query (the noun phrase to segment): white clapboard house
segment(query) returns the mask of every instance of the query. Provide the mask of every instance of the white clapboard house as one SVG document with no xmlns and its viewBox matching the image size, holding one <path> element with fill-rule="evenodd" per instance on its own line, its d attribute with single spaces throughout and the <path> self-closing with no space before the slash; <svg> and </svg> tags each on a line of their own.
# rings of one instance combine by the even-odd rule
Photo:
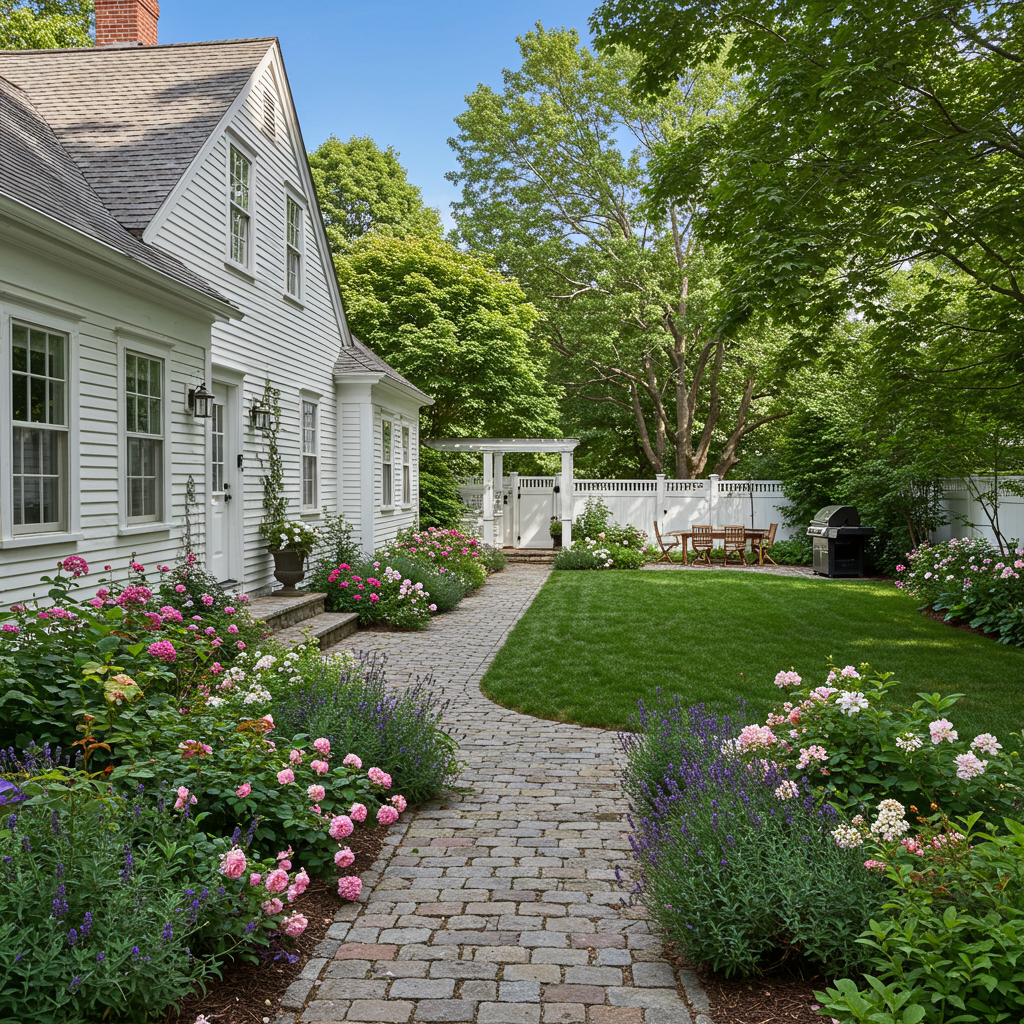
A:
<svg viewBox="0 0 1024 1024">
<path fill-rule="evenodd" d="M 0 525 L 0 606 L 39 590 L 38 576 L 72 553 L 94 563 L 124 566 L 133 551 L 147 567 L 179 558 L 187 539 L 217 578 L 259 595 L 272 587 L 272 561 L 259 534 L 268 438 L 261 426 L 268 386 L 276 395 L 289 517 L 319 523 L 323 510 L 343 513 L 368 551 L 416 520 L 419 409 L 431 400 L 348 332 L 278 42 L 274 38 L 157 46 L 153 0 L 98 0 L 96 48 L 0 52 Z"/>
</svg>

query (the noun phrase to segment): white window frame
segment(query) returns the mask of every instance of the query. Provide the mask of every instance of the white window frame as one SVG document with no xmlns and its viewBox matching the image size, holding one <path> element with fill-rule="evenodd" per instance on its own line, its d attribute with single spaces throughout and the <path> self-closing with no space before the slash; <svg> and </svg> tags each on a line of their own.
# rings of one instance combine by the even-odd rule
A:
<svg viewBox="0 0 1024 1024">
<path fill-rule="evenodd" d="M 163 358 L 128 348 L 125 352 L 125 371 L 122 377 L 122 386 L 125 393 L 125 418 L 121 423 L 121 428 L 125 433 L 126 456 L 123 466 L 123 474 L 125 493 L 125 518 L 128 525 L 146 524 L 163 521 L 163 467 L 165 459 L 166 435 L 166 417 L 169 404 L 166 383 L 166 363 Z M 138 479 L 153 480 L 153 511 L 132 514 L 131 501 L 132 463 L 131 450 L 133 441 L 140 441 L 152 446 L 154 464 L 152 474 L 141 474 Z M 152 374 L 156 372 L 159 381 L 158 394 L 154 395 L 150 389 L 145 394 L 137 390 L 133 392 L 128 389 L 128 367 L 134 359 L 137 368 L 140 360 L 147 364 L 147 377 L 152 378 Z M 150 406 L 147 415 L 147 425 L 151 423 L 149 419 L 153 401 L 159 402 L 159 430 L 139 430 L 138 398 L 144 398 Z M 133 404 L 135 408 L 134 431 L 129 421 Z"/>
<path fill-rule="evenodd" d="M 8 302 L 0 301 L 0 427 L 0 471 L 3 483 L 0 489 L 0 547 L 7 549 L 73 543 L 82 539 L 81 524 L 79 430 L 79 317 L 68 311 L 26 298 Z M 12 347 L 14 322 L 65 336 L 65 412 L 67 439 L 65 446 L 64 503 L 62 522 L 51 530 L 15 531 L 13 520 L 13 468 Z"/>
<path fill-rule="evenodd" d="M 187 391 L 197 383 L 188 384 L 172 383 L 170 374 L 173 345 L 135 332 L 118 329 L 117 387 L 118 403 L 117 435 L 118 443 L 118 533 L 123 536 L 169 531 L 173 525 L 169 511 L 172 495 L 172 479 L 174 418 L 181 409 L 187 408 Z M 162 365 L 163 376 L 161 389 L 163 398 L 162 423 L 162 454 L 156 510 L 154 517 L 129 517 L 128 474 L 128 449 L 126 375 L 128 353 L 159 361 Z M 205 419 L 194 421 L 205 431 Z"/>
<path fill-rule="evenodd" d="M 319 511 L 320 479 L 320 411 L 319 402 L 312 396 L 300 393 L 299 421 L 300 439 L 300 507 L 303 513 L 315 512 Z M 308 443 L 310 439 L 307 434 L 306 415 L 307 407 L 312 410 L 313 419 L 311 447 Z M 307 481 L 312 482 L 312 502 L 306 502 L 306 489 Z M 312 477 L 307 476 L 307 469 L 312 466 Z"/>
<path fill-rule="evenodd" d="M 255 277 L 257 233 L 257 157 L 254 151 L 234 134 L 229 132 L 226 137 L 227 149 L 225 192 L 226 222 L 226 265 L 251 277 Z M 233 201 L 233 152 L 236 152 L 249 163 L 248 209 L 244 209 Z M 236 209 L 240 210 L 248 216 L 248 242 L 245 261 L 239 261 L 234 254 L 233 214 Z"/>
<path fill-rule="evenodd" d="M 381 496 L 381 509 L 394 509 L 394 473 L 393 469 L 394 439 L 395 419 L 391 417 L 381 415 L 381 481 L 382 485 Z M 385 435 L 385 425 L 388 427 Z"/>
<path fill-rule="evenodd" d="M 412 428 L 410 424 L 401 423 L 401 432 L 402 460 L 401 467 L 401 496 L 403 508 L 409 509 L 412 504 L 411 449 Z"/>
<path fill-rule="evenodd" d="M 305 260 L 305 223 L 306 209 L 305 204 L 294 189 L 287 187 L 285 191 L 284 270 L 284 293 L 287 298 L 301 302 L 304 294 Z M 289 212 L 293 206 L 298 211 L 298 233 L 294 245 L 290 236 Z M 294 291 L 291 286 L 290 262 L 294 256 L 297 264 L 297 271 Z"/>
</svg>

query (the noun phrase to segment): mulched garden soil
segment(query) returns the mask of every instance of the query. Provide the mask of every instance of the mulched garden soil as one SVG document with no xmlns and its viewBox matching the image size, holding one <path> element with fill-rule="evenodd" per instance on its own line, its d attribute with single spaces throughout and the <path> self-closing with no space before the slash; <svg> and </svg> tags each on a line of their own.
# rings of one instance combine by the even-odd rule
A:
<svg viewBox="0 0 1024 1024">
<path fill-rule="evenodd" d="M 214 1024 L 261 1024 L 266 1019 L 275 1020 L 281 1000 L 288 986 L 296 979 L 333 922 L 335 912 L 348 902 L 337 896 L 336 881 L 313 880 L 305 892 L 288 909 L 300 911 L 310 921 L 306 930 L 298 940 L 285 940 L 286 945 L 273 938 L 269 949 L 260 950 L 260 963 L 232 962 L 222 966 L 223 977 L 208 979 L 205 995 L 199 987 L 195 993 L 184 998 L 161 1019 L 160 1024 L 191 1024 L 198 1015 L 204 1015 Z M 359 828 L 345 841 L 357 858 L 345 872 L 356 875 L 368 870 L 377 857 L 389 828 Z M 299 956 L 295 962 L 289 962 L 288 956 Z"/>
<path fill-rule="evenodd" d="M 681 970 L 696 971 L 711 1003 L 709 1015 L 715 1024 L 826 1024 L 831 1019 L 815 1011 L 820 1004 L 814 993 L 828 987 L 832 981 L 816 973 L 807 963 L 796 963 L 774 969 L 757 979 L 728 979 L 721 975 L 702 968 L 697 968 L 675 953 L 671 947 L 661 949 L 665 959 Z"/>
</svg>

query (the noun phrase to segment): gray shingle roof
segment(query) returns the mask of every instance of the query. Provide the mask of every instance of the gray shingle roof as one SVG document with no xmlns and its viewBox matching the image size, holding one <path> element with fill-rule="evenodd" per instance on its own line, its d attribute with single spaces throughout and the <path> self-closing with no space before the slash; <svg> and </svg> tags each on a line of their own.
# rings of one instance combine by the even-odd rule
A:
<svg viewBox="0 0 1024 1024">
<path fill-rule="evenodd" d="M 34 51 L 0 51 L 0 75 L 23 89 L 114 218 L 131 232 L 142 233 L 276 39 L 264 38 L 219 42 L 122 48 L 114 47 Z"/>
<path fill-rule="evenodd" d="M 24 92 L 0 76 L 0 192 L 20 203 L 101 242 L 134 261 L 221 301 L 228 301 L 205 281 L 172 256 L 139 240 L 118 223 L 86 181 L 81 172 Z"/>
<path fill-rule="evenodd" d="M 393 381 L 413 390 L 427 398 L 424 392 L 395 370 L 380 357 L 374 353 L 354 335 L 351 335 L 352 346 L 342 346 L 333 369 L 334 374 L 355 373 L 382 373 Z"/>
</svg>

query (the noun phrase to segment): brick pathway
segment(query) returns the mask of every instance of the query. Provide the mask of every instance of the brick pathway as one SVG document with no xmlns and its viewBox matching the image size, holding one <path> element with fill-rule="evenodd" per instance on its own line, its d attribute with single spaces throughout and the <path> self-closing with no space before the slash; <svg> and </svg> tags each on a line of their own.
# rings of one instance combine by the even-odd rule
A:
<svg viewBox="0 0 1024 1024">
<path fill-rule="evenodd" d="M 706 996 L 692 972 L 676 972 L 659 956 L 659 944 L 638 909 L 625 906 L 613 869 L 630 866 L 615 733 L 535 719 L 499 707 L 482 696 L 478 683 L 490 661 L 547 577 L 549 568 L 518 564 L 491 578 L 483 588 L 420 634 L 360 633 L 345 645 L 387 651 L 389 680 L 399 685 L 431 670 L 450 702 L 446 724 L 460 742 L 463 791 L 425 807 L 393 828 L 378 862 L 365 874 L 361 901 L 344 907 L 300 979 L 287 992 L 280 1022 L 477 1022 L 481 1024 L 709 1024 Z"/>
</svg>

